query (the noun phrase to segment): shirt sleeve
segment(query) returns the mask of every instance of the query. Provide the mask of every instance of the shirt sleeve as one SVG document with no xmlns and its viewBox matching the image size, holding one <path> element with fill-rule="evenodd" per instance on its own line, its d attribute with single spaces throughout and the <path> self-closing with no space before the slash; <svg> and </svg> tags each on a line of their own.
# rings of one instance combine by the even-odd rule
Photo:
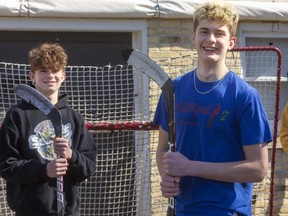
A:
<svg viewBox="0 0 288 216">
<path fill-rule="evenodd" d="M 270 127 L 269 123 L 264 107 L 262 103 L 259 95 L 256 89 L 253 88 L 249 91 L 247 91 L 247 95 L 244 94 L 243 97 L 242 104 L 239 104 L 240 110 L 240 126 L 242 145 L 250 145 L 262 143 L 268 143 L 272 141 L 272 136 Z"/>
<path fill-rule="evenodd" d="M 163 94 L 161 94 L 156 108 L 155 113 L 153 120 L 153 124 L 160 126 L 163 130 L 168 131 L 167 116 L 167 109 L 165 101 L 165 98 Z"/>
<path fill-rule="evenodd" d="M 288 105 L 287 103 L 282 114 L 281 120 L 280 123 L 280 138 L 281 144 L 283 148 L 283 149 L 287 154 L 288 152 Z"/>
<path fill-rule="evenodd" d="M 47 177 L 46 168 L 46 164 L 38 160 L 34 159 L 26 159 L 21 152 L 21 148 L 19 146 L 21 142 L 25 142 L 20 137 L 19 127 L 20 123 L 20 116 L 22 115 L 14 111 L 9 110 L 6 115 L 3 123 L 0 130 L 0 176 L 6 180 L 6 181 L 15 182 L 26 184 L 33 183 Z"/>
<path fill-rule="evenodd" d="M 90 134 L 88 130 L 82 117 L 82 116 L 78 115 L 79 121 L 79 128 L 74 132 L 76 137 L 78 137 L 73 139 L 73 142 L 75 142 L 75 146 L 73 148 L 73 152 L 72 157 L 69 161 L 69 168 L 67 174 L 69 176 L 78 182 L 81 182 L 95 173 L 96 169 L 96 159 L 97 149 L 96 144 Z"/>
</svg>

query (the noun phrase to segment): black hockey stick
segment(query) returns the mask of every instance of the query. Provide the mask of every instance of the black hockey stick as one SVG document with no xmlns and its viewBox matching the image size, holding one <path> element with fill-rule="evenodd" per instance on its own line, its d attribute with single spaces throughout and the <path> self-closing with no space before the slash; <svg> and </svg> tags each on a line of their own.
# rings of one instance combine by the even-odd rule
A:
<svg viewBox="0 0 288 216">
<path fill-rule="evenodd" d="M 28 85 L 22 84 L 20 84 L 14 88 L 16 95 L 25 101 L 31 104 L 48 116 L 51 121 L 54 128 L 56 137 L 62 137 L 62 117 L 60 111 L 42 94 L 34 88 Z M 63 184 L 63 176 L 58 176 L 57 179 L 57 216 L 64 216 L 64 205 Z"/>
<path fill-rule="evenodd" d="M 166 102 L 167 110 L 168 114 L 167 119 L 168 117 L 168 147 L 169 151 L 175 151 L 175 112 L 174 96 L 175 98 L 174 92 L 174 88 L 173 83 L 171 79 L 163 69 L 150 58 L 139 51 L 134 49 L 124 49 L 122 52 L 122 56 L 125 61 L 132 66 L 138 70 L 145 74 L 155 82 L 161 89 L 165 98 Z M 167 216 L 175 216 L 175 198 L 171 197 L 168 201 Z"/>
</svg>

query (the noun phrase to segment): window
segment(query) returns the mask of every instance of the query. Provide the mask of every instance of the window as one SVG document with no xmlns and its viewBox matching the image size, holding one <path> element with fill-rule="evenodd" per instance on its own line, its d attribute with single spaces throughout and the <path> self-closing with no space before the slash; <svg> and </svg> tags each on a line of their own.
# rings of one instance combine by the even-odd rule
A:
<svg viewBox="0 0 288 216">
<path fill-rule="evenodd" d="M 280 100 L 279 113 L 278 120 L 280 120 L 281 115 L 285 106 L 288 101 L 288 84 L 287 80 L 288 70 L 288 41 L 287 37 L 288 29 L 288 25 L 279 23 L 240 23 L 239 30 L 239 46 L 275 46 L 281 51 L 282 55 L 282 70 L 281 75 L 280 96 Z M 274 100 L 275 102 L 276 79 L 277 74 L 268 67 L 263 69 L 263 73 L 261 75 L 262 79 L 259 77 L 256 86 L 258 90 L 265 81 L 265 77 L 274 77 L 275 83 L 271 83 L 270 90 L 272 91 L 268 91 L 260 93 L 261 98 L 263 103 L 266 110 L 271 110 L 275 105 Z M 251 80 L 252 81 L 254 77 L 250 74 L 245 74 L 245 78 L 247 78 L 247 81 Z M 274 117 L 268 115 L 269 120 Z"/>
</svg>

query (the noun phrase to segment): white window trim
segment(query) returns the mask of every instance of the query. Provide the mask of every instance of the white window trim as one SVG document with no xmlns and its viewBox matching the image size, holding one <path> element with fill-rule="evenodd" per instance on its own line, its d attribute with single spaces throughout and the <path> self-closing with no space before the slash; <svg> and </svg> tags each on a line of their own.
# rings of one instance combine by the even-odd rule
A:
<svg viewBox="0 0 288 216">
<path fill-rule="evenodd" d="M 238 38 L 239 42 L 239 46 L 245 46 L 245 40 L 247 37 L 264 38 L 270 37 L 271 38 L 285 38 L 287 37 L 288 29 L 288 24 L 285 24 L 277 22 L 271 22 L 267 23 L 240 23 L 238 30 L 238 34 L 239 34 Z"/>
<path fill-rule="evenodd" d="M 238 37 L 239 43 L 238 41 L 239 46 L 246 46 L 246 38 L 287 38 L 288 30 L 288 24 L 284 23 L 274 22 L 260 23 L 256 22 L 254 23 L 240 23 L 238 30 Z M 287 77 L 282 74 L 281 77 L 281 81 L 287 81 Z"/>
<path fill-rule="evenodd" d="M 102 32 L 132 32 L 132 44 L 134 48 L 141 50 L 146 54 L 148 49 L 147 28 L 147 22 L 142 20 L 111 20 L 89 19 L 59 19 L 29 18 L 0 18 L 0 30 L 19 31 L 60 31 L 83 32 L 87 31 Z"/>
<path fill-rule="evenodd" d="M 64 19 L 24 18 L 0 18 L 0 30 L 13 31 L 48 31 L 85 32 L 116 32 L 132 32 L 132 47 L 141 51 L 146 54 L 148 50 L 147 22 L 144 20 L 111 20 L 89 19 Z M 149 82 L 148 78 L 135 70 L 135 77 L 137 77 L 134 82 L 135 87 L 139 85 L 140 79 L 143 86 L 141 90 L 141 97 L 148 97 L 149 91 Z M 135 112 L 146 113 L 148 117 L 149 108 L 148 105 L 143 106 L 142 101 L 145 101 L 140 98 L 136 102 Z M 146 210 L 148 216 L 150 209 L 148 208 L 150 201 L 148 194 L 144 200 L 148 203 L 139 203 L 138 212 Z M 147 146 L 137 142 L 138 138 L 136 137 L 135 144 L 136 152 L 141 151 L 144 156 L 151 155 L 138 148 L 138 146 Z M 147 140 L 144 140 L 145 143 L 149 143 L 149 136 L 148 133 L 142 136 Z M 136 182 L 140 182 L 141 174 L 136 173 Z M 145 167 L 150 168 L 150 161 L 146 158 L 143 160 L 147 162 Z M 148 185 L 142 185 L 142 190 L 150 186 Z M 149 175 L 150 171 L 147 171 L 145 175 Z M 137 185 L 137 189 L 141 187 L 141 185 Z M 137 137 L 141 133 L 136 133 Z M 136 167 L 136 171 L 141 170 Z M 149 151 L 148 146 L 146 150 Z M 147 176 L 144 178 L 147 179 Z"/>
</svg>

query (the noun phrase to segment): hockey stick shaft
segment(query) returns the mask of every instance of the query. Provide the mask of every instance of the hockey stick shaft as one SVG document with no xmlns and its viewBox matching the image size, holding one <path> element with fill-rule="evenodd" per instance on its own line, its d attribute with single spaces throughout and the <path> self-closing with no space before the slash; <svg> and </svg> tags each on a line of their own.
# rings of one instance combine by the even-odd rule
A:
<svg viewBox="0 0 288 216">
<path fill-rule="evenodd" d="M 175 122 L 174 118 L 175 112 L 175 97 L 173 84 L 171 79 L 169 79 L 165 84 L 162 89 L 166 102 L 167 109 L 168 129 L 168 151 L 174 152 L 176 150 L 175 147 Z M 168 197 L 168 206 L 166 216 L 176 216 L 176 205 L 175 201 L 176 201 L 174 197 L 170 197 L 169 199 Z"/>
<path fill-rule="evenodd" d="M 15 91 L 16 95 L 25 101 L 31 104 L 44 113 L 51 121 L 54 128 L 56 137 L 62 137 L 62 117 L 60 111 L 42 94 L 34 88 L 28 85 L 23 84 L 19 84 L 19 85 L 15 87 Z M 63 176 L 59 176 L 58 175 L 56 185 L 57 183 L 57 216 L 64 216 L 64 199 Z M 56 158 L 59 158 L 58 154 Z"/>
<path fill-rule="evenodd" d="M 161 89 L 165 98 L 167 108 L 168 130 L 168 151 L 175 151 L 175 107 L 174 88 L 173 83 L 171 79 L 164 70 L 162 70 L 158 64 L 157 64 L 150 58 L 139 51 L 132 49 L 126 49 L 122 51 L 122 56 L 124 60 L 138 70 L 145 74 L 155 82 Z M 172 197 L 168 199 L 168 203 L 167 216 L 175 216 L 175 198 Z"/>
</svg>

